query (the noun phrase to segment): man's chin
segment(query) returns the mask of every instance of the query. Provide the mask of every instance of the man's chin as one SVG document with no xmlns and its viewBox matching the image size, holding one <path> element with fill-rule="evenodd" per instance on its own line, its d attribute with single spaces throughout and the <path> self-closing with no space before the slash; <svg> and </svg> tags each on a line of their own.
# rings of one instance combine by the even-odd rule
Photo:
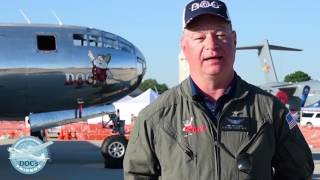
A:
<svg viewBox="0 0 320 180">
<path fill-rule="evenodd" d="M 213 69 L 205 71 L 206 73 L 207 74 L 211 76 L 217 76 L 221 75 L 225 73 L 222 69 L 218 68 L 220 69 Z"/>
</svg>

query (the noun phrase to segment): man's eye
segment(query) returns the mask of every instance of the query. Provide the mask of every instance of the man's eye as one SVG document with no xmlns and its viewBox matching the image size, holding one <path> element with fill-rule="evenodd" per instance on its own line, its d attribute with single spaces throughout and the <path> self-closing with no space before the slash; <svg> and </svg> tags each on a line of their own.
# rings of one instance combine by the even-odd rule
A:
<svg viewBox="0 0 320 180">
<path fill-rule="evenodd" d="M 198 40 L 203 40 L 204 38 L 204 36 L 196 36 L 192 39 L 196 40 L 200 41 Z"/>
<path fill-rule="evenodd" d="M 226 37 L 226 35 L 224 34 L 218 34 L 216 35 L 218 39 L 225 39 Z"/>
</svg>

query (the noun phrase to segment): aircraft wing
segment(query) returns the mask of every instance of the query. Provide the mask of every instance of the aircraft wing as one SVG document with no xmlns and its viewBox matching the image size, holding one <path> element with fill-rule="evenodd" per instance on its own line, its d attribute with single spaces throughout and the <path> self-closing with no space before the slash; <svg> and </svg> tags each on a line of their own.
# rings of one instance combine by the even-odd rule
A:
<svg viewBox="0 0 320 180">
<path fill-rule="evenodd" d="M 279 89 L 280 90 L 286 93 L 289 97 L 293 95 L 297 89 L 297 86 L 294 84 L 285 83 L 281 82 L 276 82 L 278 83 L 268 83 L 262 86 L 260 86 L 261 88 L 265 90 L 269 90 L 273 89 L 273 91 L 271 92 L 277 93 Z"/>
<path fill-rule="evenodd" d="M 257 45 L 255 46 L 247 46 L 237 47 L 236 50 L 247 50 L 254 49 L 258 49 L 262 48 L 262 45 Z"/>
<path fill-rule="evenodd" d="M 302 51 L 302 49 L 298 49 L 294 48 L 286 47 L 274 45 L 269 45 L 269 48 L 272 50 L 278 50 L 293 51 Z"/>
<path fill-rule="evenodd" d="M 302 51 L 302 49 L 293 48 L 281 46 L 268 44 L 269 49 L 272 50 L 277 50 L 292 51 Z M 245 46 L 235 48 L 238 50 L 247 50 L 258 49 L 256 50 L 262 49 L 264 45 L 256 45 L 252 46 Z"/>
</svg>

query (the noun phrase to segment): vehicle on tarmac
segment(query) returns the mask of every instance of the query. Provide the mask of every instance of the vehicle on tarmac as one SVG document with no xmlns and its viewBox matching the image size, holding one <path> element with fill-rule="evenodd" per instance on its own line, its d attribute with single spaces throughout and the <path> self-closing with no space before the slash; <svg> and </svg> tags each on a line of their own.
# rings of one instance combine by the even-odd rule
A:
<svg viewBox="0 0 320 180">
<path fill-rule="evenodd" d="M 320 108 L 302 108 L 300 114 L 300 125 L 310 127 L 310 128 L 315 127 L 320 127 Z"/>
</svg>

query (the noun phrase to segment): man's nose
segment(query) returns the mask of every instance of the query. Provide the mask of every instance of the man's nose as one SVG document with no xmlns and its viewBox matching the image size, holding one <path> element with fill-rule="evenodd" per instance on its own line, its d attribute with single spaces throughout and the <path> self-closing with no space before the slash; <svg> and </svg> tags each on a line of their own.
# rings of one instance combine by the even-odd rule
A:
<svg viewBox="0 0 320 180">
<path fill-rule="evenodd" d="M 206 44 L 205 42 L 206 48 L 206 49 L 211 50 L 213 50 L 219 48 L 219 44 L 218 40 L 215 35 L 211 34 L 207 34 L 206 39 Z"/>
</svg>

